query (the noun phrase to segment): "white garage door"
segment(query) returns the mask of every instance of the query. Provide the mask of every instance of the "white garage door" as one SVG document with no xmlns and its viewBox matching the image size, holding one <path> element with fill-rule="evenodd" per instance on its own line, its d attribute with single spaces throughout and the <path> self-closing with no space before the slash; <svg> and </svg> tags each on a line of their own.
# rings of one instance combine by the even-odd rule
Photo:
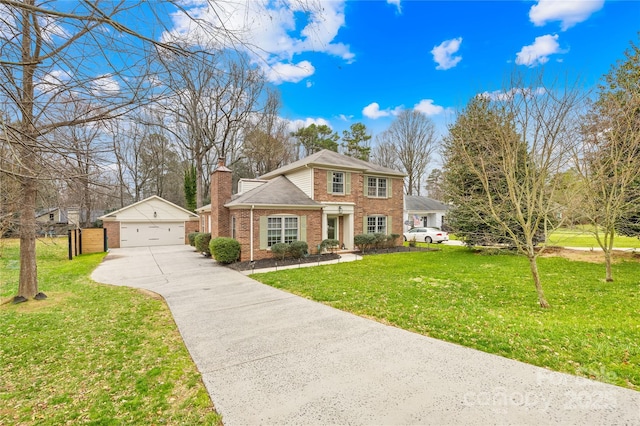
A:
<svg viewBox="0 0 640 426">
<path fill-rule="evenodd" d="M 120 227 L 121 247 L 137 247 L 150 246 L 173 245 L 180 245 L 185 243 L 185 231 L 183 222 L 159 223 L 140 222 L 128 223 L 123 222 Z"/>
</svg>

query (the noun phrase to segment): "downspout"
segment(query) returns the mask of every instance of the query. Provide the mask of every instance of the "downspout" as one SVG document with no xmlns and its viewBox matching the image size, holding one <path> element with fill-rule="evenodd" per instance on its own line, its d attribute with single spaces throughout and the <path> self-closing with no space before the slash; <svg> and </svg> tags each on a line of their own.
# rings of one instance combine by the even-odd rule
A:
<svg viewBox="0 0 640 426">
<path fill-rule="evenodd" d="M 254 230 L 253 215 L 254 205 L 252 205 L 250 211 L 250 261 L 253 262 L 254 248 Z"/>
</svg>

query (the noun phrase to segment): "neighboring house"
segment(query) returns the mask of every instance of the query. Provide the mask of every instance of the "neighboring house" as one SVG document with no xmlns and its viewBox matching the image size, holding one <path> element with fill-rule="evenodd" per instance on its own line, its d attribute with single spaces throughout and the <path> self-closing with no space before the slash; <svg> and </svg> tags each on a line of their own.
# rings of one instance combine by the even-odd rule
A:
<svg viewBox="0 0 640 426">
<path fill-rule="evenodd" d="M 65 235 L 69 229 L 74 229 L 80 226 L 84 221 L 87 216 L 87 212 L 74 207 L 64 208 L 56 207 L 42 210 L 36 213 L 37 232 L 41 235 Z M 99 216 L 104 214 L 104 210 L 95 210 L 90 212 L 90 223 L 95 222 Z"/>
<path fill-rule="evenodd" d="M 417 196 L 405 195 L 404 201 L 405 221 L 405 230 L 415 227 L 430 227 L 441 228 L 443 225 L 443 219 L 449 207 L 449 206 L 433 199 L 421 196 Z"/>
<path fill-rule="evenodd" d="M 67 224 L 68 222 L 66 212 L 59 208 L 50 208 L 37 212 L 36 217 L 36 221 L 38 225 L 44 225 Z"/>
<path fill-rule="evenodd" d="M 199 219 L 197 215 L 158 196 L 152 196 L 143 200 L 102 216 L 98 219 L 103 220 L 103 226 L 107 231 L 108 244 L 109 248 L 154 246 L 167 245 L 182 245 L 188 243 L 187 234 L 198 231 L 199 227 Z"/>
<path fill-rule="evenodd" d="M 403 234 L 403 173 L 324 149 L 310 156 L 268 173 L 257 179 L 240 180 L 237 194 L 232 196 L 232 173 L 221 160 L 211 177 L 211 205 L 198 209 L 202 223 L 208 224 L 212 237 L 232 237 L 241 243 L 241 260 L 255 260 L 271 257 L 270 246 L 280 242 L 289 243 L 297 240 L 306 241 L 311 252 L 315 252 L 323 239 L 337 239 L 345 249 L 354 249 L 354 235 L 365 233 Z"/>
</svg>

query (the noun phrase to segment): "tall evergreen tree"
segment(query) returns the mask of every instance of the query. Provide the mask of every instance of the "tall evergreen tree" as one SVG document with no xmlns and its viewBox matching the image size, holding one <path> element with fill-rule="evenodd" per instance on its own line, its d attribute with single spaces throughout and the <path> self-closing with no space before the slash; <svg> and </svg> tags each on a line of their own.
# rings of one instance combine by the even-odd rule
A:
<svg viewBox="0 0 640 426">
<path fill-rule="evenodd" d="M 343 143 L 341 144 L 345 155 L 367 161 L 369 161 L 369 157 L 371 148 L 368 143 L 372 136 L 367 133 L 366 126 L 362 123 L 355 123 L 350 126 L 350 130 L 344 130 L 342 139 Z"/>
<path fill-rule="evenodd" d="M 292 136 L 298 139 L 299 144 L 304 148 L 304 156 L 310 155 L 323 149 L 326 149 L 337 152 L 338 150 L 338 142 L 339 137 L 337 133 L 333 132 L 329 126 L 325 125 L 320 125 L 312 124 L 307 127 L 303 127 L 292 133 Z"/>
<path fill-rule="evenodd" d="M 195 165 L 192 164 L 185 170 L 184 175 L 184 183 L 185 205 L 187 210 L 195 212 L 197 205 L 196 199 L 197 189 L 197 173 Z"/>
</svg>

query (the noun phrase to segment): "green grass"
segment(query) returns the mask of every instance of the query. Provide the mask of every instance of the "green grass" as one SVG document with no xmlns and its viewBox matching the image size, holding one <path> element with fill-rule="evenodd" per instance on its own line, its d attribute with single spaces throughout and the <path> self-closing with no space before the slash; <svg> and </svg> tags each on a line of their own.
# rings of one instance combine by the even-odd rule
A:
<svg viewBox="0 0 640 426">
<path fill-rule="evenodd" d="M 539 308 L 526 257 L 510 254 L 486 255 L 460 247 L 440 247 L 441 251 L 401 253 L 367 256 L 362 261 L 251 275 L 262 282 L 347 311 L 429 336 L 552 369 L 635 389 L 640 387 L 640 266 L 638 262 L 619 262 L 614 265 L 615 283 L 604 283 L 604 265 L 571 261 L 561 258 L 540 258 L 539 266 L 546 295 L 553 308 L 546 310 Z"/>
<path fill-rule="evenodd" d="M 577 227 L 575 228 L 562 228 L 555 231 L 549 236 L 547 243 L 551 245 L 566 247 L 578 247 L 599 248 L 597 241 L 590 227 Z M 616 235 L 614 239 L 614 247 L 620 249 L 640 249 L 640 240 L 639 238 Z"/>
<path fill-rule="evenodd" d="M 199 375 L 186 349 L 165 303 L 157 298 L 132 289 L 96 284 L 89 279 L 90 272 L 102 261 L 103 254 L 83 255 L 71 261 L 66 259 L 66 238 L 38 243 L 39 289 L 48 295 L 48 299 L 15 305 L 7 303 L 0 306 L 0 424 L 49 425 L 85 423 L 100 425 L 140 424 L 221 424 Z M 18 242 L 4 240 L 0 258 L 0 298 L 6 301 L 17 293 L 18 269 Z"/>
</svg>

